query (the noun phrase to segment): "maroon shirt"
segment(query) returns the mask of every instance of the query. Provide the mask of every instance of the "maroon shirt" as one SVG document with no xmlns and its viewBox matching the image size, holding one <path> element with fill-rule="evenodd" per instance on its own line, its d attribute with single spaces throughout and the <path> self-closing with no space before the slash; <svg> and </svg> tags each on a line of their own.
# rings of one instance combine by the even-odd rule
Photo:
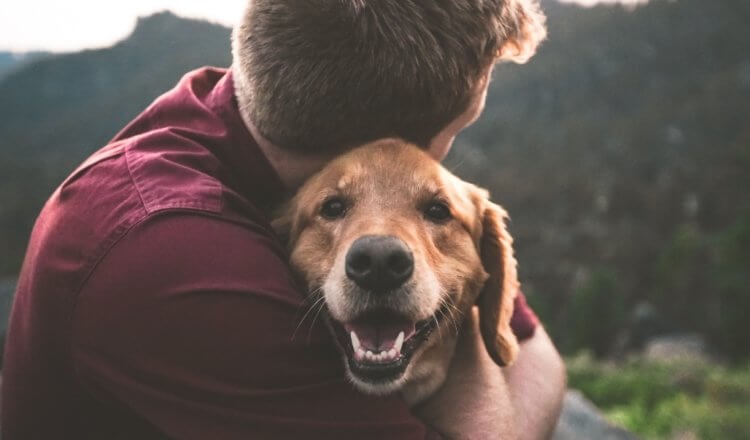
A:
<svg viewBox="0 0 750 440">
<path fill-rule="evenodd" d="M 175 89 L 162 96 L 105 147 L 90 157 L 59 187 L 46 204 L 34 228 L 18 286 L 7 340 L 2 395 L 2 436 L 4 440 L 65 438 L 78 439 L 126 439 L 169 438 L 194 439 L 301 438 L 429 438 L 429 431 L 398 397 L 369 397 L 353 389 L 345 379 L 342 362 L 333 341 L 322 325 L 305 323 L 296 330 L 304 309 L 303 293 L 294 289 L 284 252 L 271 231 L 265 212 L 285 196 L 281 183 L 244 126 L 238 112 L 230 72 L 206 68 L 186 75 Z M 512 324 L 521 339 L 531 336 L 537 320 L 520 297 Z"/>
</svg>

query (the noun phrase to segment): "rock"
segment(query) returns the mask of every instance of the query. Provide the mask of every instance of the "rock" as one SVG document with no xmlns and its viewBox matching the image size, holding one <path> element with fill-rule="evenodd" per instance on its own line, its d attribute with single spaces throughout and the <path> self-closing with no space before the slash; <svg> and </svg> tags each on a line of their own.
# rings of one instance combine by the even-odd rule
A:
<svg viewBox="0 0 750 440">
<path fill-rule="evenodd" d="M 617 358 L 625 358 L 628 354 L 636 352 L 639 353 L 643 351 L 646 343 L 654 338 L 664 334 L 667 330 L 662 316 L 652 303 L 645 301 L 640 301 L 631 310 L 627 325 L 619 332 L 614 343 L 611 354 Z"/>
<path fill-rule="evenodd" d="M 637 436 L 608 422 L 594 404 L 584 397 L 580 391 L 570 389 L 565 395 L 562 412 L 558 425 L 552 437 L 553 440 L 638 440 Z"/>
<path fill-rule="evenodd" d="M 689 333 L 677 333 L 653 338 L 646 343 L 644 349 L 644 356 L 646 360 L 658 362 L 705 361 L 711 360 L 706 350 L 706 344 L 705 340 L 701 335 Z"/>
</svg>

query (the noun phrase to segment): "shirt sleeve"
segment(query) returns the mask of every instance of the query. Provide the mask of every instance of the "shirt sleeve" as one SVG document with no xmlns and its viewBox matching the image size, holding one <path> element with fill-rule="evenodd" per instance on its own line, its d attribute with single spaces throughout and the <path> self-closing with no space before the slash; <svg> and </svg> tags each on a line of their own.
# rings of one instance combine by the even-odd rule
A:
<svg viewBox="0 0 750 440">
<path fill-rule="evenodd" d="M 519 292 L 514 303 L 514 312 L 511 321 L 511 327 L 518 340 L 522 342 L 533 337 L 535 330 L 539 323 L 539 319 L 535 313 L 527 303 L 525 296 L 522 292 Z"/>
<path fill-rule="evenodd" d="M 211 217 L 183 213 L 157 216 L 133 228 L 102 258 L 78 296 L 71 327 L 71 357 L 78 381 L 99 399 L 123 404 L 166 436 L 176 439 L 319 438 L 397 438 L 402 439 L 437 438 L 436 434 L 411 414 L 405 403 L 398 396 L 376 397 L 363 395 L 346 382 L 341 356 L 316 313 L 304 314 L 308 309 L 272 239 L 248 227 Z"/>
</svg>

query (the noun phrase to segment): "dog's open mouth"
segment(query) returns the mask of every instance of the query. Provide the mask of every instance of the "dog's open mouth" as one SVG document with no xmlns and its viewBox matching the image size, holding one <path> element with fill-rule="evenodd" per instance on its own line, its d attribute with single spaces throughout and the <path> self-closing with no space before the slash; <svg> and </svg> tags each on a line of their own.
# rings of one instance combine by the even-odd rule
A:
<svg viewBox="0 0 750 440">
<path fill-rule="evenodd" d="M 403 374 L 413 355 L 438 325 L 440 312 L 423 321 L 414 322 L 396 312 L 388 310 L 379 310 L 365 313 L 353 321 L 343 322 L 333 321 L 336 332 L 347 356 L 351 373 L 361 380 L 374 384 L 396 380 Z"/>
</svg>

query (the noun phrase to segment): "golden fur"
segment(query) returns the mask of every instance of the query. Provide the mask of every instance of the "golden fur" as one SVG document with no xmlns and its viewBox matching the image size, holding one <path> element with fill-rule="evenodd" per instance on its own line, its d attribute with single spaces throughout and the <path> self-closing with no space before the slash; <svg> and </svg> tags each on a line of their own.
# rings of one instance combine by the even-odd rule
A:
<svg viewBox="0 0 750 440">
<path fill-rule="evenodd" d="M 273 224 L 288 242 L 292 267 L 311 294 L 323 296 L 332 327 L 355 319 L 378 302 L 353 284 L 344 273 L 344 257 L 354 241 L 365 235 L 385 235 L 397 237 L 412 251 L 415 269 L 410 280 L 395 294 L 377 307 L 387 307 L 414 322 L 436 321 L 435 328 L 411 355 L 402 375 L 383 383 L 373 383 L 363 380 L 351 371 L 347 351 L 343 346 L 345 364 L 352 383 L 364 392 L 378 394 L 401 392 L 409 403 L 415 404 L 434 392 L 444 381 L 455 347 L 459 326 L 474 304 L 479 307 L 481 332 L 488 352 L 500 366 L 512 363 L 518 351 L 518 343 L 509 326 L 518 285 L 512 240 L 505 227 L 506 211 L 489 201 L 487 191 L 459 179 L 417 147 L 398 141 L 380 141 L 356 149 L 339 157 L 307 181 Z M 341 218 L 331 219 L 321 215 L 321 206 L 334 196 L 346 202 L 348 208 Z M 429 221 L 424 208 L 432 203 L 439 203 L 450 208 L 450 219 L 444 222 Z"/>
</svg>

